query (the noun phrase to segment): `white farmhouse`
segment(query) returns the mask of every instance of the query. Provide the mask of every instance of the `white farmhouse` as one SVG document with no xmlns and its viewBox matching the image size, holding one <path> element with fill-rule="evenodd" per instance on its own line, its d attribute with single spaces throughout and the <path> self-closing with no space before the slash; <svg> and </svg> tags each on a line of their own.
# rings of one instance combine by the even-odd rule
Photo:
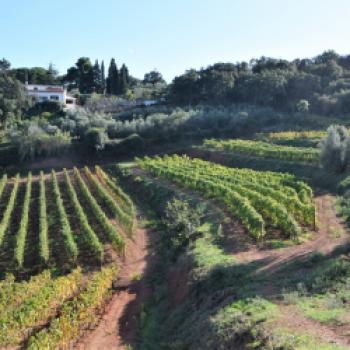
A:
<svg viewBox="0 0 350 350">
<path fill-rule="evenodd" d="M 28 95 L 34 97 L 38 102 L 51 101 L 56 101 L 60 103 L 67 108 L 74 108 L 76 105 L 76 98 L 72 97 L 73 96 L 68 95 L 66 90 L 63 86 L 55 85 L 50 85 L 28 84 L 26 82 L 26 87 Z"/>
</svg>

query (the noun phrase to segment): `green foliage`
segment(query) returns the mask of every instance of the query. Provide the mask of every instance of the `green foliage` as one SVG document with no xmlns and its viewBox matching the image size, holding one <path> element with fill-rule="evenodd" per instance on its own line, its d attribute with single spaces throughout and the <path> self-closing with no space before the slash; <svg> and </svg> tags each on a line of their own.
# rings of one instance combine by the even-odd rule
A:
<svg viewBox="0 0 350 350">
<path fill-rule="evenodd" d="M 31 118 L 46 113 L 46 116 L 50 116 L 51 117 L 47 119 L 51 119 L 53 115 L 54 116 L 59 117 L 63 117 L 65 114 L 62 104 L 58 102 L 54 101 L 46 100 L 48 101 L 39 102 L 35 104 L 29 109 L 26 112 L 25 116 Z"/>
<path fill-rule="evenodd" d="M 123 253 L 125 246 L 125 242 L 118 232 L 115 226 L 111 223 L 106 215 L 90 191 L 83 179 L 78 169 L 74 167 L 74 173 L 76 180 L 77 178 L 78 185 L 81 191 L 84 198 L 90 207 L 94 214 L 97 220 L 101 226 L 111 242 L 118 252 Z"/>
<path fill-rule="evenodd" d="M 118 95 L 119 93 L 120 81 L 119 72 L 114 58 L 112 58 L 110 62 L 110 65 L 108 71 L 108 76 L 106 80 L 106 90 L 107 94 L 111 94 Z"/>
<path fill-rule="evenodd" d="M 154 70 L 147 73 L 144 76 L 143 83 L 147 84 L 148 83 L 153 85 L 153 86 L 158 83 L 163 83 L 164 81 L 162 74 L 156 70 Z"/>
<path fill-rule="evenodd" d="M 325 138 L 321 141 L 320 145 L 321 149 L 321 153 L 320 158 L 322 166 L 329 172 L 340 173 L 344 171 L 348 166 L 348 162 L 350 162 L 350 140 L 347 129 L 343 126 L 339 125 L 331 125 L 327 130 L 327 134 Z"/>
<path fill-rule="evenodd" d="M 130 218 L 134 219 L 136 214 L 135 215 L 135 210 L 134 205 L 132 201 L 128 195 L 122 190 L 118 184 L 114 181 L 103 171 L 101 167 L 97 166 L 95 166 L 96 175 L 97 175 L 102 182 L 103 182 L 113 191 L 115 199 L 119 205 L 120 205 L 124 212 L 128 214 Z"/>
<path fill-rule="evenodd" d="M 105 130 L 101 128 L 91 128 L 86 131 L 86 132 L 84 136 L 84 142 L 86 146 L 89 150 L 95 150 L 97 151 L 105 149 L 105 145 L 108 141 L 108 135 L 107 135 Z"/>
<path fill-rule="evenodd" d="M 60 231 L 63 237 L 64 243 L 64 247 L 66 251 L 68 257 L 74 261 L 77 259 L 78 253 L 78 248 L 73 236 L 68 218 L 64 207 L 55 171 L 52 169 L 51 175 L 53 192 L 56 205 L 57 206 L 60 225 Z"/>
<path fill-rule="evenodd" d="M 82 284 L 82 275 L 80 269 L 76 269 L 70 274 L 66 276 L 55 279 L 45 280 L 40 289 L 37 290 L 37 293 L 33 294 L 31 290 L 21 288 L 23 294 L 19 297 L 23 300 L 15 308 L 3 309 L 0 316 L 0 345 L 4 347 L 8 345 L 19 345 L 25 340 L 31 330 L 35 329 L 44 323 L 47 322 L 55 310 L 59 307 L 70 297 L 79 290 Z"/>
<path fill-rule="evenodd" d="M 6 129 L 8 125 L 20 119 L 24 110 L 29 107 L 31 103 L 28 97 L 24 87 L 20 82 L 5 72 L 0 71 L 0 121 L 2 129 Z"/>
<path fill-rule="evenodd" d="M 67 191 L 71 202 L 73 206 L 81 228 L 83 233 L 82 237 L 86 244 L 90 249 L 94 256 L 101 262 L 103 258 L 103 247 L 95 233 L 92 229 L 89 223 L 87 216 L 84 211 L 79 201 L 78 197 L 74 188 L 72 184 L 68 173 L 66 169 L 63 169 L 64 175 L 65 183 L 67 187 Z"/>
<path fill-rule="evenodd" d="M 27 234 L 29 219 L 29 214 L 31 197 L 32 181 L 32 176 L 30 172 L 27 177 L 26 189 L 20 222 L 19 229 L 16 236 L 16 244 L 14 254 L 14 260 L 17 268 L 22 268 L 23 266 L 25 249 L 25 245 Z"/>
<path fill-rule="evenodd" d="M 7 174 L 4 174 L 0 181 L 0 199 L 2 195 L 4 190 L 7 183 Z"/>
<path fill-rule="evenodd" d="M 309 111 L 310 105 L 309 107 L 309 102 L 307 100 L 301 99 L 303 100 L 299 100 L 296 105 L 296 109 L 298 112 L 307 113 Z"/>
<path fill-rule="evenodd" d="M 216 63 L 200 70 L 190 69 L 173 79 L 167 97 L 173 103 L 183 105 L 189 105 L 205 103 L 245 103 L 271 107 L 286 111 L 296 110 L 303 114 L 309 112 L 327 115 L 340 115 L 350 113 L 350 106 L 348 97 L 350 93 L 348 56 L 335 55 L 331 58 L 325 60 L 319 58 L 329 54 L 326 52 L 311 59 L 298 59 L 291 61 L 266 57 L 262 57 L 258 59 L 253 59 L 249 62 L 227 63 Z"/>
<path fill-rule="evenodd" d="M 270 142 L 283 145 L 305 147 L 317 147 L 322 138 L 326 136 L 326 131 L 310 130 L 308 131 L 284 131 L 280 132 L 260 133 L 255 136 L 258 140 Z"/>
<path fill-rule="evenodd" d="M 164 222 L 167 228 L 167 238 L 171 243 L 171 245 L 175 250 L 184 246 L 192 239 L 197 232 L 197 230 L 200 225 L 200 215 L 197 210 L 191 208 L 188 202 L 174 198 L 167 203 L 165 211 Z"/>
<path fill-rule="evenodd" d="M 287 146 L 273 145 L 260 141 L 242 140 L 238 139 L 236 140 L 205 140 L 204 147 L 211 149 L 236 153 L 234 152 L 266 158 L 273 158 L 293 161 L 314 162 L 318 162 L 319 158 L 319 150 L 313 148 L 291 147 Z"/>
<path fill-rule="evenodd" d="M 18 173 L 13 181 L 13 186 L 10 197 L 9 199 L 5 210 L 0 224 L 0 248 L 2 244 L 4 239 L 5 233 L 6 233 L 9 226 L 10 221 L 12 213 L 14 209 L 16 203 L 16 199 L 18 191 L 19 186 L 19 182 L 20 178 Z"/>
<path fill-rule="evenodd" d="M 45 175 L 41 170 L 40 174 L 39 185 L 39 254 L 40 258 L 43 263 L 47 264 L 49 259 L 50 253 L 49 249 L 48 236 L 48 226 L 47 211 L 46 198 L 45 179 Z"/>
<path fill-rule="evenodd" d="M 38 123 L 26 120 L 20 129 L 12 131 L 10 135 L 11 143 L 17 150 L 21 161 L 29 159 L 33 161 L 36 157 L 58 155 L 62 154 L 67 150 L 71 143 L 71 138 L 68 132 L 63 132 L 56 127 L 53 128 L 53 132 L 50 131 L 50 125 L 42 126 L 38 125 Z"/>
<path fill-rule="evenodd" d="M 52 64 L 47 69 L 42 67 L 24 68 L 17 68 L 11 69 L 10 74 L 23 83 L 23 84 L 27 82 L 30 84 L 55 84 L 59 83 L 57 76 L 57 72 L 54 68 Z"/>
<path fill-rule="evenodd" d="M 349 189 L 350 191 L 350 176 L 346 176 L 338 185 L 338 187 L 337 189 L 339 194 L 345 194 Z"/>
<path fill-rule="evenodd" d="M 208 197 L 217 199 L 225 203 L 230 211 L 235 217 L 239 218 L 252 236 L 260 240 L 265 234 L 265 219 L 274 227 L 281 228 L 286 236 L 296 237 L 302 232 L 296 220 L 315 226 L 315 211 L 314 206 L 311 202 L 312 192 L 308 186 L 296 180 L 289 174 L 255 172 L 248 169 L 231 169 L 196 159 L 192 160 L 186 157 L 173 156 L 161 158 L 157 157 L 152 159 L 146 158 L 138 163 L 144 168 L 158 176 L 164 176 L 185 186 L 200 191 Z M 291 194 L 290 198 L 285 197 L 285 192 Z M 273 189 L 269 188 L 272 184 Z"/>
<path fill-rule="evenodd" d="M 85 287 L 76 297 L 64 304 L 60 311 L 59 317 L 53 320 L 48 327 L 41 330 L 29 338 L 27 349 L 43 349 L 64 348 L 69 344 L 78 339 L 81 329 L 85 329 L 96 322 L 97 318 L 96 311 L 102 307 L 110 294 L 109 292 L 116 274 L 115 268 L 107 266 L 100 271 L 93 274 L 87 282 Z"/>
<path fill-rule="evenodd" d="M 109 192 L 101 183 L 95 175 L 91 172 L 89 168 L 85 166 L 83 171 L 92 184 L 98 195 L 105 204 L 113 214 L 115 218 L 126 231 L 131 236 L 133 232 L 133 219 L 129 216 L 122 210 Z"/>
<path fill-rule="evenodd" d="M 93 67 L 89 58 L 87 57 L 80 57 L 77 61 L 75 65 L 67 70 L 67 74 L 64 79 L 69 82 L 75 86 L 79 88 L 80 93 L 85 94 L 93 92 L 95 88 L 94 83 L 94 76 Z"/>
<path fill-rule="evenodd" d="M 110 64 L 108 71 L 108 76 L 106 80 L 106 90 L 107 94 L 116 95 L 122 95 L 126 93 L 130 84 L 130 78 L 128 69 L 124 63 L 119 71 L 114 58 L 112 58 Z"/>
</svg>

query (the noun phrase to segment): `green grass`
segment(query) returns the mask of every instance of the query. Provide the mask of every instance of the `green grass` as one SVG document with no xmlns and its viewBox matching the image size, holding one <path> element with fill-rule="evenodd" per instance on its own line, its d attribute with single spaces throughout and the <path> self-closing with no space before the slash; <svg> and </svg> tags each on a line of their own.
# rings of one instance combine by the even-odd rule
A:
<svg viewBox="0 0 350 350">
<path fill-rule="evenodd" d="M 266 348 L 269 349 L 304 350 L 346 350 L 347 348 L 334 344 L 330 343 L 326 343 L 317 337 L 313 336 L 309 334 L 296 333 L 296 331 L 285 328 L 275 328 L 273 331 L 273 337 L 274 347 Z"/>
<path fill-rule="evenodd" d="M 239 262 L 222 244 L 225 233 L 220 225 L 224 222 L 225 216 L 209 206 L 204 206 L 202 224 L 195 239 L 171 262 L 161 259 L 159 269 L 159 276 L 151 275 L 157 281 L 151 303 L 147 304 L 143 310 L 141 334 L 143 338 L 139 350 L 182 350 L 186 349 L 203 350 L 221 349 L 246 347 L 252 349 L 315 350 L 344 350 L 345 348 L 332 343 L 312 330 L 301 328 L 296 330 L 284 327 L 284 319 L 280 317 L 279 306 L 272 298 L 283 293 L 284 287 L 287 291 L 284 302 L 299 310 L 298 317 L 329 326 L 346 322 L 348 311 L 341 303 L 350 299 L 350 294 L 346 288 L 350 275 L 350 263 L 340 258 L 331 258 L 318 253 L 311 254 L 305 261 L 298 260 L 287 262 L 277 274 L 265 273 L 259 270 L 267 261 Z M 135 195 L 141 199 L 146 197 L 152 199 L 152 210 L 173 195 L 161 188 L 153 186 L 150 179 L 141 181 L 135 184 Z M 186 266 L 185 275 L 180 283 L 187 283 L 188 295 L 178 304 L 174 304 L 174 296 L 177 292 L 177 287 L 170 290 L 164 280 L 169 277 L 169 267 L 172 271 Z M 314 233 L 304 232 L 299 242 L 270 239 L 270 248 L 280 248 L 304 242 L 314 237 Z M 198 208 L 198 199 L 180 191 L 175 193 L 190 202 L 192 208 Z M 260 292 L 268 290 L 271 285 L 277 289 L 271 299 Z M 162 211 L 154 220 L 155 226 L 158 219 L 160 231 L 165 229 L 162 225 Z M 150 190 L 150 194 L 140 191 L 137 186 L 145 187 Z M 335 256 L 342 254 L 345 250 L 336 252 Z M 299 270 L 308 268 L 307 274 Z"/>
<path fill-rule="evenodd" d="M 193 255 L 194 262 L 197 267 L 204 269 L 209 270 L 220 265 L 235 264 L 236 260 L 233 256 L 225 253 L 222 248 L 213 243 L 212 237 L 210 237 L 210 231 L 213 227 L 211 224 L 207 223 L 201 227 L 203 228 L 205 233 L 204 236 L 196 240 L 194 244 Z"/>
<path fill-rule="evenodd" d="M 297 303 L 298 307 L 305 316 L 321 323 L 330 324 L 344 324 L 348 322 L 345 319 L 346 315 L 350 316 L 349 315 L 349 311 L 340 300 L 337 300 L 335 295 L 328 295 L 324 296 L 317 295 L 310 297 L 300 298 Z"/>
</svg>

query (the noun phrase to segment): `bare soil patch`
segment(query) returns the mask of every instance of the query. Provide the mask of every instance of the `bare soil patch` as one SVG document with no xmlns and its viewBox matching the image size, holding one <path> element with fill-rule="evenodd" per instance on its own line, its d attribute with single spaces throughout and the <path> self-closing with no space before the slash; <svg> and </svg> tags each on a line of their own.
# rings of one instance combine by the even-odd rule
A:
<svg viewBox="0 0 350 350">
<path fill-rule="evenodd" d="M 263 271 L 273 273 L 277 271 L 293 261 L 304 261 L 313 253 L 317 252 L 328 256 L 334 249 L 349 242 L 349 238 L 341 220 L 336 214 L 334 206 L 336 200 L 330 195 L 326 194 L 315 198 L 315 202 L 317 210 L 318 230 L 313 233 L 314 238 L 307 242 L 302 244 L 285 248 L 264 250 L 259 249 L 259 247 L 254 247 L 248 251 L 235 254 L 235 257 L 240 261 L 246 263 L 254 261 L 267 261 L 267 263 L 256 272 Z"/>
<path fill-rule="evenodd" d="M 100 350 L 118 349 L 123 350 L 129 344 L 133 344 L 137 339 L 137 332 L 139 320 L 139 315 L 143 305 L 150 294 L 150 288 L 147 281 L 147 273 L 152 257 L 152 250 L 150 246 L 149 233 L 144 228 L 137 228 L 132 239 L 127 240 L 126 252 L 124 259 L 120 262 L 121 266 L 115 286 L 116 291 L 113 295 L 102 316 L 96 328 L 90 332 L 76 345 L 75 349 L 90 350 L 102 349 Z"/>
</svg>

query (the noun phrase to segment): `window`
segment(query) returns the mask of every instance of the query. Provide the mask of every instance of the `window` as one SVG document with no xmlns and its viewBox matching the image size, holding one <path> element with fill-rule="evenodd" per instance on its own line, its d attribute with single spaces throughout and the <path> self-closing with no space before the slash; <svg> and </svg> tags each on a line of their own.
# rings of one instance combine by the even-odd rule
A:
<svg viewBox="0 0 350 350">
<path fill-rule="evenodd" d="M 59 96 L 55 95 L 50 95 L 50 100 L 54 100 L 58 101 L 59 100 Z"/>
</svg>

